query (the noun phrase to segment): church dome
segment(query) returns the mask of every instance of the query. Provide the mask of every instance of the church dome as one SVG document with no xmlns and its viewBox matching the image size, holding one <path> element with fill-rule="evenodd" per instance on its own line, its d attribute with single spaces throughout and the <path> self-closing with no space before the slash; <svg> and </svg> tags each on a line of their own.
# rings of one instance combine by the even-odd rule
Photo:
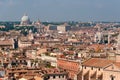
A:
<svg viewBox="0 0 120 80">
<path fill-rule="evenodd" d="M 21 19 L 21 21 L 25 22 L 28 21 L 29 21 L 29 17 L 26 15 L 24 15 Z"/>
</svg>

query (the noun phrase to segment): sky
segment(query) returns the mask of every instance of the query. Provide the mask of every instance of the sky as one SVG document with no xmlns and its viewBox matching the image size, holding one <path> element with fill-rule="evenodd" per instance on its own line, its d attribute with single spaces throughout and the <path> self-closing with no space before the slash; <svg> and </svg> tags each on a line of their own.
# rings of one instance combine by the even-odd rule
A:
<svg viewBox="0 0 120 80">
<path fill-rule="evenodd" d="M 32 21 L 39 19 L 42 21 L 120 21 L 120 0 L 0 0 L 0 21 L 20 21 L 22 16 L 26 13 Z"/>
</svg>

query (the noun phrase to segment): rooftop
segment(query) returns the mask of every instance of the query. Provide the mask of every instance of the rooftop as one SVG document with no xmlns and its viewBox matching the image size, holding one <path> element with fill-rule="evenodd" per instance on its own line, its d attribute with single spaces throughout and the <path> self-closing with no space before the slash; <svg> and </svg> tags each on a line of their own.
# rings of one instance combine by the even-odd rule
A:
<svg viewBox="0 0 120 80">
<path fill-rule="evenodd" d="M 88 60 L 84 62 L 83 61 L 83 66 L 98 67 L 102 68 L 105 67 L 115 61 L 105 59 L 97 58 L 92 58 Z"/>
</svg>

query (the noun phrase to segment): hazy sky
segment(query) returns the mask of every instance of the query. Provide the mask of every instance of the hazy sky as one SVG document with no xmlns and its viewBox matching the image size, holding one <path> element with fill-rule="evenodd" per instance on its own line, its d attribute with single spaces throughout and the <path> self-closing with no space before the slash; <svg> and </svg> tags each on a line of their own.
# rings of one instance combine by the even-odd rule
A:
<svg viewBox="0 0 120 80">
<path fill-rule="evenodd" d="M 120 21 L 120 0 L 0 0 L 0 21 L 11 21 L 20 20 L 24 13 L 27 13 L 31 20 L 37 20 L 38 18 L 42 21 L 74 21 L 72 20 L 79 21 Z"/>
</svg>

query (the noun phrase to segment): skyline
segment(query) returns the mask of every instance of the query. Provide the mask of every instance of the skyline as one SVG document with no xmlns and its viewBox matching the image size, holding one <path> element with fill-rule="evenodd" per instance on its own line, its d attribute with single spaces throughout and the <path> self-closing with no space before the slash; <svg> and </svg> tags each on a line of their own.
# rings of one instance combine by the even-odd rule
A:
<svg viewBox="0 0 120 80">
<path fill-rule="evenodd" d="M 109 0 L 109 2 L 104 0 L 91 0 L 93 1 L 87 0 L 53 0 L 32 0 L 34 1 L 27 0 L 21 1 L 23 0 L 0 0 L 0 21 L 20 21 L 22 16 L 25 14 L 23 13 L 28 13 L 26 14 L 30 17 L 31 21 L 34 21 L 38 19 L 38 18 L 42 21 L 120 21 L 120 11 L 118 9 L 120 6 L 119 4 L 120 2 L 119 0 Z"/>
</svg>

